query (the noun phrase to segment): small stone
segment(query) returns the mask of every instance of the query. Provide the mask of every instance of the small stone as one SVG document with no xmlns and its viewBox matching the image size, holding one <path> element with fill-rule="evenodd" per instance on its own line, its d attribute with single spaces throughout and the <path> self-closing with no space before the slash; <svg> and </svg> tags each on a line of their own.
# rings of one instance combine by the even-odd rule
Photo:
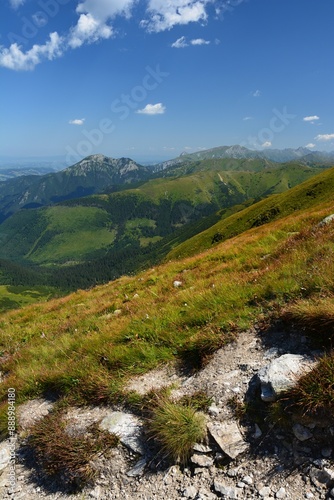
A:
<svg viewBox="0 0 334 500">
<path fill-rule="evenodd" d="M 101 488 L 100 486 L 96 486 L 95 489 L 89 492 L 89 496 L 95 499 L 100 499 L 101 497 Z"/>
<path fill-rule="evenodd" d="M 331 497 L 334 497 L 334 488 L 332 489 L 331 489 L 330 493 Z"/>
<path fill-rule="evenodd" d="M 191 462 L 200 467 L 210 467 L 212 466 L 214 462 L 213 458 L 209 457 L 205 455 L 198 454 L 194 454 L 191 458 Z"/>
<path fill-rule="evenodd" d="M 139 298 L 139 294 L 137 293 L 135 294 L 134 294 L 133 298 L 135 299 Z"/>
<path fill-rule="evenodd" d="M 139 454 L 144 455 L 145 451 L 142 436 L 143 425 L 139 418 L 131 414 L 118 411 L 110 411 L 100 424 L 100 428 L 114 434 L 118 435 L 122 444 L 123 444 L 132 451 Z"/>
<path fill-rule="evenodd" d="M 207 446 L 203 444 L 197 443 L 193 446 L 193 450 L 198 452 L 201 453 L 208 453 L 212 452 L 212 449 L 208 446 Z"/>
<path fill-rule="evenodd" d="M 332 223 L 334 219 L 334 214 L 332 214 L 328 216 L 323 219 L 323 220 L 317 225 L 321 227 L 324 226 L 328 225 Z"/>
<path fill-rule="evenodd" d="M 286 491 L 284 487 L 281 487 L 276 493 L 276 498 L 279 499 L 285 499 L 286 497 Z"/>
<path fill-rule="evenodd" d="M 262 487 L 259 491 L 259 495 L 262 497 L 268 497 L 271 493 L 271 488 L 266 486 L 264 487 Z"/>
<path fill-rule="evenodd" d="M 226 499 L 237 499 L 238 497 L 238 493 L 237 489 L 232 487 L 226 486 L 226 485 L 215 480 L 214 483 L 214 490 L 218 493 L 219 493 Z"/>
<path fill-rule="evenodd" d="M 121 315 L 122 311 L 123 310 L 117 309 L 116 309 L 113 314 L 116 316 L 117 316 Z"/>
<path fill-rule="evenodd" d="M 259 426 L 257 425 L 259 424 L 255 424 L 255 432 L 253 433 L 253 437 L 254 439 L 258 439 L 262 436 L 262 432 Z"/>
<path fill-rule="evenodd" d="M 211 435 L 222 450 L 225 453 L 231 458 L 234 459 L 239 455 L 244 452 L 248 449 L 248 444 L 244 440 L 242 435 L 236 422 L 233 421 L 229 422 L 209 422 L 207 426 L 209 431 Z"/>
<path fill-rule="evenodd" d="M 237 477 L 238 473 L 238 470 L 234 468 L 230 469 L 227 472 L 228 477 L 234 478 L 232 477 Z"/>
<path fill-rule="evenodd" d="M 253 481 L 252 476 L 251 478 L 248 474 L 246 477 L 245 475 L 242 479 L 242 481 L 248 485 L 252 485 L 253 483 Z"/>
<path fill-rule="evenodd" d="M 326 458 L 327 458 L 331 457 L 332 453 L 332 448 L 328 447 L 326 447 L 321 450 L 321 452 L 322 456 Z"/>
<path fill-rule="evenodd" d="M 215 405 L 214 404 L 212 405 L 208 408 L 208 411 L 209 415 L 214 416 L 218 416 L 220 412 L 219 408 Z"/>
<path fill-rule="evenodd" d="M 309 492 L 308 491 L 305 495 L 305 498 L 309 499 L 313 499 L 314 497 L 313 493 Z"/>
<path fill-rule="evenodd" d="M 246 487 L 246 484 L 244 482 L 240 481 L 237 483 L 237 487 L 242 489 Z"/>
<path fill-rule="evenodd" d="M 325 468 L 321 470 L 320 470 L 312 466 L 309 472 L 309 476 L 311 481 L 316 488 L 320 488 L 328 485 L 334 478 L 334 473 L 331 469 Z"/>
<path fill-rule="evenodd" d="M 300 441 L 305 441 L 312 438 L 314 436 L 313 435 L 310 430 L 300 424 L 296 423 L 298 424 L 293 425 L 293 432 L 296 438 Z"/>
<path fill-rule="evenodd" d="M 178 288 L 178 287 L 182 286 L 182 282 L 177 280 L 176 279 L 173 283 L 174 288 Z"/>
<path fill-rule="evenodd" d="M 8 465 L 10 461 L 10 454 L 8 440 L 7 442 L 1 443 L 0 446 L 0 471 L 5 469 Z"/>
<path fill-rule="evenodd" d="M 142 458 L 128 471 L 126 473 L 127 476 L 132 477 L 138 477 L 143 475 L 144 473 L 145 467 L 147 463 L 146 459 L 144 458 Z"/>
<path fill-rule="evenodd" d="M 188 486 L 183 492 L 183 497 L 186 498 L 194 499 L 197 495 L 197 489 L 193 486 Z"/>
</svg>

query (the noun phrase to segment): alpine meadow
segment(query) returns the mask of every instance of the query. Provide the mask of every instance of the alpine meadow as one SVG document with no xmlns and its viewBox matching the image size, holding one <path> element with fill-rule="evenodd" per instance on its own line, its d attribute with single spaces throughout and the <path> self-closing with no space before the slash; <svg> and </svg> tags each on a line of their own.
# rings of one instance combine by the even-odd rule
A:
<svg viewBox="0 0 334 500">
<path fill-rule="evenodd" d="M 152 500 L 279 499 L 334 499 L 334 76 L 331 33 L 334 10 L 333 1 L 243 0 L 74 0 L 5 0 L 0 8 L 1 141 L 0 162 L 0 498 L 17 500 L 124 499 Z"/>
</svg>

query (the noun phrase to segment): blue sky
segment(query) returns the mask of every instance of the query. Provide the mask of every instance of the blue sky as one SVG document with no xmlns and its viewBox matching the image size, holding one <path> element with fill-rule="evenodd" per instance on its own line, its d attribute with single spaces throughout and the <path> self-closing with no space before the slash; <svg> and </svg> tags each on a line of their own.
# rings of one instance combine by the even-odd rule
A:
<svg viewBox="0 0 334 500">
<path fill-rule="evenodd" d="M 334 4 L 333 0 L 153 0 L 2 0 L 0 10 L 0 135 L 0 156 L 62 156 L 68 165 L 89 154 L 102 153 L 112 157 L 129 156 L 139 161 L 172 158 L 184 151 L 191 152 L 216 146 L 238 144 L 257 149 L 307 146 L 319 150 L 334 150 L 334 89 L 333 34 Z"/>
</svg>

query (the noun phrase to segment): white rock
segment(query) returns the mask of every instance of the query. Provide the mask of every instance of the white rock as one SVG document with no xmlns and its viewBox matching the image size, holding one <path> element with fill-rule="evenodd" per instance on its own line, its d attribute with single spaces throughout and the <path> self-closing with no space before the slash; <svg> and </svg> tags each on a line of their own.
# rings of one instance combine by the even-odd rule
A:
<svg viewBox="0 0 334 500">
<path fill-rule="evenodd" d="M 183 497 L 186 498 L 194 499 L 197 495 L 197 489 L 193 486 L 188 486 L 183 492 Z"/>
<path fill-rule="evenodd" d="M 262 487 L 259 491 L 259 495 L 264 498 L 269 496 L 271 493 L 271 488 L 266 486 L 264 487 Z"/>
<path fill-rule="evenodd" d="M 324 226 L 329 224 L 333 222 L 334 218 L 334 214 L 332 214 L 328 216 L 321 221 L 318 225 L 320 226 Z"/>
<path fill-rule="evenodd" d="M 262 436 L 262 432 L 259 426 L 255 422 L 255 432 L 253 434 L 253 438 L 258 439 Z"/>
<path fill-rule="evenodd" d="M 177 280 L 176 280 L 173 282 L 173 286 L 176 288 L 180 287 L 181 285 L 182 287 L 182 282 Z"/>
<path fill-rule="evenodd" d="M 193 450 L 202 453 L 208 453 L 212 452 L 212 449 L 210 447 L 200 443 L 195 443 L 194 447 L 193 445 Z"/>
<path fill-rule="evenodd" d="M 248 485 L 252 485 L 253 484 L 253 480 L 251 476 L 247 475 L 248 476 L 244 476 L 242 479 L 242 481 Z"/>
<path fill-rule="evenodd" d="M 210 433 L 213 438 L 217 443 L 224 453 L 228 455 L 230 458 L 235 459 L 239 455 L 244 452 L 248 449 L 248 444 L 244 440 L 242 435 L 236 422 L 231 421 L 229 422 L 209 422 L 207 426 Z"/>
<path fill-rule="evenodd" d="M 119 436 L 120 442 L 133 451 L 143 455 L 145 451 L 142 440 L 142 433 L 143 425 L 139 418 L 131 414 L 118 411 L 110 411 L 100 424 L 100 429 L 108 431 Z"/>
<path fill-rule="evenodd" d="M 198 454 L 194 454 L 191 458 L 191 462 L 200 467 L 210 467 L 212 466 L 214 462 L 213 458 L 209 457 L 205 455 Z"/>
<path fill-rule="evenodd" d="M 225 485 L 225 484 L 215 480 L 214 483 L 214 490 L 219 493 L 226 499 L 237 499 L 239 498 L 238 491 L 236 488 L 230 487 Z"/>
<path fill-rule="evenodd" d="M 277 499 L 285 499 L 286 497 L 286 489 L 283 487 L 281 487 L 276 493 L 276 495 L 275 495 Z"/>
<path fill-rule="evenodd" d="M 143 475 L 144 473 L 145 467 L 147 463 L 146 459 L 145 458 L 141 458 L 128 472 L 127 470 L 126 475 L 129 477 L 138 477 Z"/>
<path fill-rule="evenodd" d="M 9 442 L 7 441 L 0 443 L 0 471 L 4 470 L 8 465 L 10 461 L 10 455 L 9 446 Z"/>
<path fill-rule="evenodd" d="M 263 401 L 270 402 L 275 401 L 280 394 L 291 388 L 295 385 L 297 380 L 302 374 L 306 373 L 312 369 L 315 363 L 305 356 L 290 354 L 286 354 L 275 359 L 269 364 L 264 367 L 258 372 L 258 376 L 261 386 L 261 398 Z"/>
</svg>

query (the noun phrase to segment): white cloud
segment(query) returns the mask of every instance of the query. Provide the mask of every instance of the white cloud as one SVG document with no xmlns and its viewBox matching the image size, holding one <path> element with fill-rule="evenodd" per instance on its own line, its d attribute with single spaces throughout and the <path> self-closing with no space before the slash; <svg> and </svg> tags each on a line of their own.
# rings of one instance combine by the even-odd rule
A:
<svg viewBox="0 0 334 500">
<path fill-rule="evenodd" d="M 191 42 L 190 43 L 195 46 L 198 45 L 206 45 L 210 44 L 210 41 L 208 41 L 204 39 L 198 38 L 200 39 L 195 39 L 191 40 Z"/>
<path fill-rule="evenodd" d="M 261 91 L 257 89 L 257 90 L 252 93 L 253 97 L 260 97 L 261 95 Z"/>
<path fill-rule="evenodd" d="M 272 146 L 272 143 L 269 141 L 264 142 L 261 146 L 263 148 L 267 148 Z"/>
<path fill-rule="evenodd" d="M 78 17 L 77 23 L 69 29 L 67 33 L 61 36 L 56 32 L 49 34 L 49 38 L 44 44 L 34 45 L 25 52 L 22 47 L 16 43 L 12 44 L 8 47 L 0 46 L 0 66 L 15 70 L 31 70 L 44 60 L 50 60 L 60 56 L 68 50 L 77 48 L 87 43 L 92 43 L 111 38 L 115 33 L 111 22 L 116 16 L 130 17 L 132 8 L 140 0 L 76 0 L 76 10 Z M 206 9 L 209 3 L 213 4 L 217 0 L 147 0 L 145 18 L 140 24 L 150 32 L 158 32 L 170 29 L 177 25 L 185 25 L 192 22 L 206 22 L 208 15 Z M 211 42 L 200 38 L 191 40 L 188 44 L 184 36 L 171 45 L 175 48 L 180 48 L 190 45 L 206 45 Z M 45 24 L 45 19 L 36 13 L 33 17 L 35 24 L 41 28 Z M 27 0 L 10 0 L 11 6 L 17 8 L 24 4 Z"/>
<path fill-rule="evenodd" d="M 169 0 L 168 2 L 165 0 L 149 0 L 148 5 L 148 9 L 149 19 L 141 21 L 141 26 L 146 28 L 151 32 L 158 32 L 168 30 L 177 25 L 185 25 L 191 22 L 207 21 L 206 5 L 214 0 Z"/>
<path fill-rule="evenodd" d="M 332 140 L 334 140 L 334 133 L 330 134 L 320 134 L 315 137 L 315 140 L 324 142 Z"/>
<path fill-rule="evenodd" d="M 316 115 L 312 116 L 307 116 L 303 118 L 303 121 L 308 122 L 314 123 L 312 122 L 319 120 L 320 118 Z"/>
<path fill-rule="evenodd" d="M 25 3 L 26 0 L 10 0 L 10 5 L 11 3 L 12 8 L 16 9 Z"/>
<path fill-rule="evenodd" d="M 158 103 L 156 104 L 147 104 L 144 108 L 137 111 L 138 114 L 155 115 L 160 114 L 164 114 L 166 110 L 166 108 L 162 103 Z"/>
<path fill-rule="evenodd" d="M 69 121 L 69 124 L 76 125 L 80 126 L 84 124 L 85 120 L 85 118 L 80 118 L 82 119 L 74 119 Z"/>
<path fill-rule="evenodd" d="M 308 143 L 306 146 L 306 148 L 311 149 L 315 148 L 316 145 L 313 143 Z"/>
<path fill-rule="evenodd" d="M 44 59 L 51 60 L 62 55 L 62 45 L 63 41 L 56 31 L 48 36 L 51 38 L 43 45 L 39 45 L 35 44 L 31 49 L 24 53 L 21 48 L 17 43 L 11 44 L 9 48 L 0 48 L 0 65 L 9 69 L 16 70 L 31 70 Z"/>
<path fill-rule="evenodd" d="M 188 43 L 185 36 L 182 36 L 174 42 L 171 46 L 171 47 L 176 48 L 184 48 L 189 46 L 189 44 L 194 46 L 209 45 L 210 43 L 210 41 L 201 38 L 195 39 L 193 39 Z"/>
<path fill-rule="evenodd" d="M 114 17 L 118 15 L 122 15 L 126 17 L 130 16 L 132 6 L 133 6 L 136 0 L 85 0 L 78 4 L 76 11 L 79 13 L 84 13 L 89 14 L 93 17 L 101 22 L 105 22 L 105 21 Z"/>
<path fill-rule="evenodd" d="M 188 46 L 189 45 L 186 41 L 186 37 L 184 36 L 182 36 L 174 42 L 171 46 L 171 47 L 176 48 L 184 48 Z"/>
<path fill-rule="evenodd" d="M 84 42 L 91 43 L 95 42 L 101 39 L 107 39 L 111 37 L 113 33 L 112 27 L 95 19 L 91 14 L 81 14 L 78 21 L 77 25 L 71 29 L 70 37 L 68 41 L 68 45 L 72 48 L 76 48 L 81 46 Z"/>
<path fill-rule="evenodd" d="M 253 117 L 251 116 L 245 116 L 243 119 L 243 121 L 248 121 L 253 119 Z"/>
</svg>

